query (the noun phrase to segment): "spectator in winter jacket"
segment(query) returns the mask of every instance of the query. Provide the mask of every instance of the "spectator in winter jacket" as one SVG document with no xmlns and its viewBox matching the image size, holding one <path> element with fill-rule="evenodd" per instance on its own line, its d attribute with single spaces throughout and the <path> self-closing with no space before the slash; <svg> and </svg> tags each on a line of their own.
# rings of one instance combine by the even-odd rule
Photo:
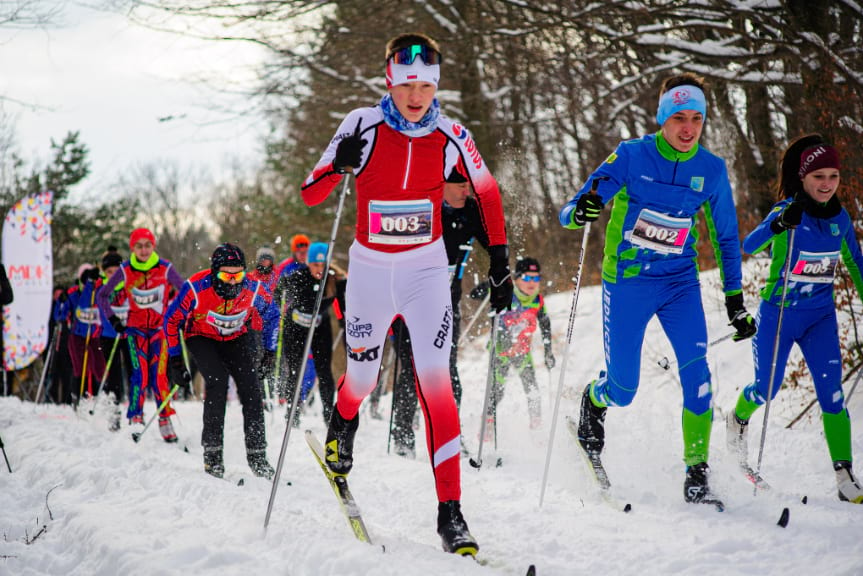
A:
<svg viewBox="0 0 863 576">
<path fill-rule="evenodd" d="M 306 264 L 308 251 L 310 244 L 309 237 L 301 233 L 293 236 L 290 242 L 291 257 L 284 260 L 276 267 L 276 272 L 279 277 L 290 274 L 298 267 Z"/>
<path fill-rule="evenodd" d="M 173 384 L 191 380 L 182 357 L 180 330 L 184 333 L 187 346 L 205 380 L 205 394 L 202 439 L 204 471 L 220 479 L 224 474 L 223 446 L 224 424 L 229 375 L 234 379 L 243 409 L 244 430 L 247 462 L 255 475 L 270 478 L 275 474 L 266 457 L 266 434 L 263 415 L 261 390 L 252 354 L 256 345 L 250 328 L 266 335 L 266 349 L 272 352 L 276 345 L 275 336 L 277 313 L 268 290 L 262 282 L 249 280 L 246 276 L 246 263 L 243 251 L 236 245 L 226 243 L 218 246 L 212 255 L 210 268 L 198 272 L 185 282 L 169 308 L 165 321 L 171 377 Z"/>
</svg>

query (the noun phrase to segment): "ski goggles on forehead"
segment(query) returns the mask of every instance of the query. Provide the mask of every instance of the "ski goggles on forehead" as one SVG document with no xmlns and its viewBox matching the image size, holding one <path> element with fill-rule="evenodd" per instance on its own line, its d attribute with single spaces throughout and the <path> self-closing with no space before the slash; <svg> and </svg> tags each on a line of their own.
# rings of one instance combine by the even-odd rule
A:
<svg viewBox="0 0 863 576">
<path fill-rule="evenodd" d="M 246 274 L 245 270 L 233 273 L 224 271 L 220 271 L 216 273 L 216 277 L 221 281 L 226 283 L 234 281 L 239 282 L 243 280 Z"/>
<path fill-rule="evenodd" d="M 524 281 L 529 282 L 540 282 L 542 276 L 538 274 L 534 275 L 526 274 L 522 274 L 520 278 Z"/>
<path fill-rule="evenodd" d="M 411 65 L 417 57 L 420 57 L 425 65 L 437 65 L 441 64 L 442 57 L 439 52 L 425 45 L 420 44 L 416 44 L 393 51 L 387 58 L 395 64 L 406 65 Z"/>
</svg>

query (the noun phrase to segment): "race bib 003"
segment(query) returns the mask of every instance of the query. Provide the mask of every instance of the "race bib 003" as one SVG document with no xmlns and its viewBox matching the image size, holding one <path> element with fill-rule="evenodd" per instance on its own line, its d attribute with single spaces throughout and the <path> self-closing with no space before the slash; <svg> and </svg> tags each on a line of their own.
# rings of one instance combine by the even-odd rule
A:
<svg viewBox="0 0 863 576">
<path fill-rule="evenodd" d="M 433 204 L 429 199 L 404 201 L 381 201 L 373 200 L 369 202 L 369 243 L 406 245 L 427 243 L 432 240 Z"/>
<path fill-rule="evenodd" d="M 818 283 L 831 283 L 833 282 L 838 261 L 840 255 L 839 251 L 824 253 L 815 253 L 800 251 L 797 261 L 793 266 L 791 271 L 790 280 L 801 282 Z"/>
<path fill-rule="evenodd" d="M 692 224 L 691 218 L 674 217 L 644 208 L 640 213 L 631 234 L 630 241 L 633 245 L 665 254 L 682 254 Z"/>
</svg>

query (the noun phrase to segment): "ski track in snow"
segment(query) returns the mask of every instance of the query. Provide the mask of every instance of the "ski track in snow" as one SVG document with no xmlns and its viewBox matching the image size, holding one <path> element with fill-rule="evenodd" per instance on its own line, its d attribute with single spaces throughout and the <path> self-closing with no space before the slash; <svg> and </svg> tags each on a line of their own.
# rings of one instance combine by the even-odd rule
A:
<svg viewBox="0 0 863 576">
<path fill-rule="evenodd" d="M 226 482 L 203 473 L 200 441 L 202 404 L 193 401 L 176 403 L 175 429 L 190 453 L 163 443 L 155 426 L 135 445 L 126 426 L 116 435 L 107 431 L 104 406 L 92 417 L 67 407 L 40 406 L 0 397 L 0 430 L 14 474 L 0 461 L 0 574 L 23 575 L 255 574 L 312 575 L 524 574 L 532 563 L 540 576 L 583 574 L 778 574 L 863 575 L 863 507 L 839 502 L 817 407 L 790 431 L 784 426 L 803 406 L 799 395 L 783 391 L 772 406 L 762 469 L 774 490 L 756 495 L 725 450 L 724 411 L 732 408 L 739 390 L 752 379 L 751 344 L 726 341 L 708 350 L 718 408 L 711 443 L 712 488 L 725 500 L 727 512 L 683 503 L 683 471 L 680 423 L 681 396 L 674 371 L 662 371 L 656 361 L 673 353 L 655 321 L 649 327 L 643 350 L 641 387 L 631 407 L 609 410 L 604 458 L 615 497 L 634 506 L 630 514 L 615 511 L 603 502 L 565 427 L 564 415 L 577 415 L 580 390 L 602 367 L 600 288 L 586 286 L 580 296 L 565 384 L 573 391 L 562 399 L 544 507 L 537 506 L 552 417 L 548 387 L 557 392 L 571 293 L 548 296 L 558 362 L 549 379 L 537 335 L 534 354 L 543 407 L 543 427 L 529 431 L 524 392 L 516 376 L 510 375 L 499 411 L 498 449 L 485 445 L 483 469 L 476 471 L 462 457 L 462 509 L 489 567 L 443 553 L 435 530 L 436 501 L 422 427 L 417 433 L 417 458 L 414 462 L 386 453 L 390 395 L 383 396 L 384 420 L 373 420 L 363 409 L 350 482 L 375 546 L 356 542 L 327 483 L 297 429 L 292 431 L 269 530 L 262 529 L 271 484 L 252 476 L 245 461 L 240 404 L 233 400 L 228 407 L 225 435 Z M 488 363 L 482 336 L 463 345 L 460 366 L 465 393 L 461 413 L 465 441 L 474 456 Z M 709 273 L 702 274 L 710 340 L 728 333 L 720 294 Z M 275 467 L 284 430 L 283 416 L 266 414 L 270 461 Z M 851 402 L 854 454 L 863 456 L 863 405 L 860 393 Z M 302 426 L 325 436 L 319 400 L 304 413 Z M 755 415 L 750 432 L 750 461 L 755 466 L 764 410 Z M 784 506 L 792 512 L 787 529 L 776 525 Z M 48 530 L 26 545 L 44 523 Z M 144 410 L 149 417 L 155 407 L 150 399 Z M 758 303 L 746 302 L 753 315 Z"/>
</svg>

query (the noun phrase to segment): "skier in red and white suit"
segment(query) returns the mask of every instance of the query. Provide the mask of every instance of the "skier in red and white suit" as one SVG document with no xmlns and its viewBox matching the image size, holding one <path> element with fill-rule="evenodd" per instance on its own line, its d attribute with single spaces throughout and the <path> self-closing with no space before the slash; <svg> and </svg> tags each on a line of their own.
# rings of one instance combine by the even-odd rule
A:
<svg viewBox="0 0 863 576">
<path fill-rule="evenodd" d="M 426 420 L 427 439 L 439 501 L 438 528 L 445 550 L 462 554 L 475 554 L 478 545 L 469 533 L 460 512 L 459 419 L 451 385 L 449 367 L 453 315 L 448 278 L 447 258 L 442 238 L 441 215 L 444 181 L 460 160 L 467 169 L 489 240 L 491 302 L 496 311 L 510 307 L 512 292 L 504 218 L 499 190 L 467 129 L 442 115 L 435 96 L 440 72 L 440 52 L 435 41 L 422 34 L 408 34 L 389 40 L 386 53 L 388 93 L 377 106 L 357 109 L 348 114 L 301 190 L 307 205 L 320 204 L 340 182 L 346 170 L 355 173 L 357 206 L 356 236 L 350 251 L 345 313 L 348 354 L 347 371 L 338 388 L 337 404 L 330 421 L 325 447 L 328 467 L 338 474 L 347 474 L 352 467 L 352 451 L 360 404 L 376 385 L 382 350 L 388 327 L 396 316 L 401 316 L 410 332 L 419 398 Z"/>
</svg>

